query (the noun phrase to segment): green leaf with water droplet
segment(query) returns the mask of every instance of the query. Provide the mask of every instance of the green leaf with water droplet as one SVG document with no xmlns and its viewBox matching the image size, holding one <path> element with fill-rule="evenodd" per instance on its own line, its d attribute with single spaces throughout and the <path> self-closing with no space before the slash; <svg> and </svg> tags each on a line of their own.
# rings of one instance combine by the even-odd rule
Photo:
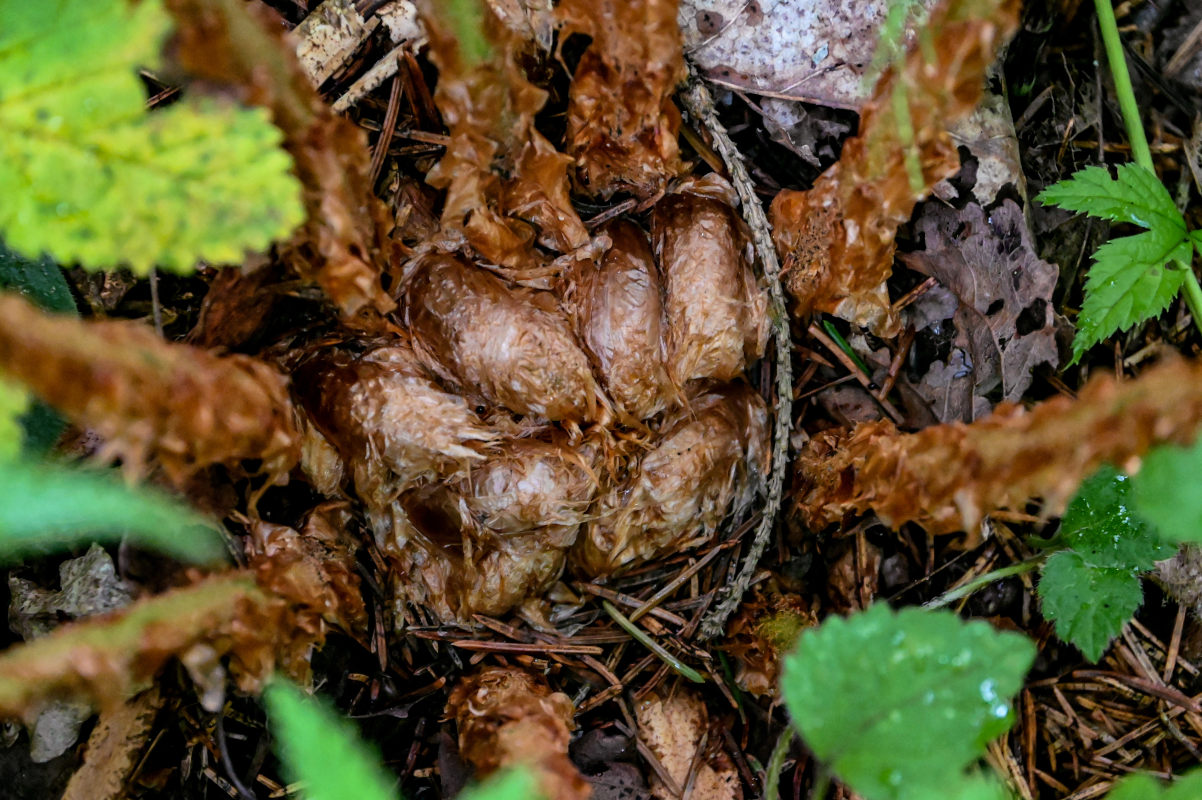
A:
<svg viewBox="0 0 1202 800">
<path fill-rule="evenodd" d="M 1037 588 L 1043 615 L 1054 623 L 1055 631 L 1060 638 L 1078 647 L 1089 660 L 1097 661 L 1113 638 L 1117 636 L 1142 603 L 1143 591 L 1138 573 L 1132 570 L 1096 567 L 1088 564 L 1078 552 L 1066 550 L 1052 555 L 1045 565 Z"/>
<path fill-rule="evenodd" d="M 1058 541 L 1079 554 L 1087 565 L 1094 567 L 1144 571 L 1152 568 L 1155 562 L 1172 556 L 1176 549 L 1164 543 L 1157 534 L 1156 529 L 1149 525 L 1136 512 L 1135 486 L 1136 480 L 1107 465 L 1100 469 L 1082 483 L 1063 515 Z M 1201 473 L 1177 473 L 1177 485 L 1188 476 Z"/>
<path fill-rule="evenodd" d="M 0 230 L 10 247 L 33 258 L 47 252 L 59 263 L 105 269 L 125 265 L 142 274 L 155 266 L 189 272 L 199 259 L 219 264 L 241 262 L 246 249 L 264 249 L 303 220 L 299 183 L 290 172 L 292 160 L 279 146 L 282 136 L 262 111 L 188 100 L 149 114 L 137 68 L 156 66 L 171 22 L 159 0 L 63 0 L 53 3 L 0 0 L 0 149 Z"/>
<path fill-rule="evenodd" d="M 1124 779 L 1106 796 L 1106 800 L 1197 800 L 1202 797 L 1202 769 L 1195 769 L 1178 778 L 1170 784 L 1166 784 L 1146 775 L 1135 775 Z"/>
<path fill-rule="evenodd" d="M 1147 455 L 1138 474 L 1132 478 L 1134 506 L 1138 515 L 1154 525 L 1165 538 L 1180 542 L 1202 542 L 1202 493 L 1198 483 L 1202 475 L 1202 437 L 1190 447 L 1164 446 L 1156 448 Z"/>
<path fill-rule="evenodd" d="M 983 621 L 963 621 L 953 613 L 910 608 L 895 613 L 883 603 L 845 619 L 833 617 L 803 634 L 794 650 L 786 657 L 781 689 L 794 724 L 810 749 L 853 789 L 871 800 L 917 797 L 929 789 L 931 797 L 945 797 L 947 787 L 968 781 L 965 770 L 983 754 L 986 744 L 1009 729 L 1013 721 L 1010 699 L 1019 689 L 1036 653 L 1033 643 L 1020 634 L 997 631 Z"/>
</svg>

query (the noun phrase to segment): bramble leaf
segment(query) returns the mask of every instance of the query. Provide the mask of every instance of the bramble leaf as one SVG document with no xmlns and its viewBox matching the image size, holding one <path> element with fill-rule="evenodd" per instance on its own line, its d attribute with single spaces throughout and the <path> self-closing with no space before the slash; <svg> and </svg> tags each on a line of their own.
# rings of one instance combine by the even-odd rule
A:
<svg viewBox="0 0 1202 800">
<path fill-rule="evenodd" d="M 1085 287 L 1085 299 L 1077 320 L 1078 330 L 1073 342 L 1073 357 L 1069 364 L 1076 363 L 1088 348 L 1118 331 L 1125 331 L 1135 324 L 1159 314 L 1172 302 L 1185 278 L 1192 254 L 1190 243 L 1184 236 L 1184 230 L 1158 228 L 1138 234 L 1109 241 L 1095 252 Z"/>
<path fill-rule="evenodd" d="M 224 544 L 212 525 L 192 511 L 149 487 L 129 488 L 105 474 L 77 468 L 18 460 L 0 460 L 0 560 L 11 560 L 23 555 L 87 543 L 116 541 L 125 536 L 140 545 L 187 561 L 216 562 L 225 556 Z"/>
<path fill-rule="evenodd" d="M 1009 698 L 1018 691 L 1035 655 L 1035 646 L 1022 635 L 997 631 L 982 621 L 963 621 L 953 614 L 912 608 L 895 613 L 882 603 L 846 619 L 833 617 L 802 635 L 794 651 L 786 657 L 781 689 L 794 723 L 810 749 L 855 791 L 873 800 L 921 796 L 928 788 L 931 797 L 945 797 L 947 787 L 966 783 L 965 769 L 981 756 L 987 743 L 1008 729 L 1014 720 Z"/>
<path fill-rule="evenodd" d="M 1176 549 L 1163 543 L 1155 530 L 1134 512 L 1136 491 L 1133 479 L 1110 466 L 1104 466 L 1083 482 L 1063 515 L 1058 540 L 1081 556 L 1088 566 L 1142 571 L 1151 569 L 1157 561 L 1171 557 Z M 1173 485 L 1179 485 L 1182 479 L 1195 473 L 1178 473 Z"/>
<path fill-rule="evenodd" d="M 1177 778 L 1173 783 L 1166 785 L 1147 775 L 1134 775 L 1123 780 L 1106 796 L 1107 800 L 1194 800 L 1202 796 L 1202 769 L 1194 769 L 1185 775 Z"/>
<path fill-rule="evenodd" d="M 394 781 L 385 774 L 378 759 L 356 733 L 348 721 L 338 716 L 323 703 L 284 679 L 277 678 L 265 691 L 263 697 L 277 742 L 277 754 L 290 782 L 304 782 L 301 796 L 307 800 L 392 800 L 397 796 L 392 787 Z"/>
<path fill-rule="evenodd" d="M 1044 205 L 1055 205 L 1068 210 L 1118 222 L 1132 223 L 1151 230 L 1162 230 L 1175 233 L 1179 240 L 1186 236 L 1186 222 L 1160 179 L 1148 169 L 1136 163 L 1127 163 L 1117 167 L 1114 178 L 1106 167 L 1100 166 L 1087 167 L 1075 173 L 1069 178 L 1047 187 L 1036 199 Z"/>
<path fill-rule="evenodd" d="M 1142 586 L 1137 572 L 1128 569 L 1100 568 L 1089 565 L 1080 554 L 1069 549 L 1052 555 L 1044 566 L 1037 590 L 1040 597 L 1043 616 L 1053 622 L 1057 634 L 1062 640 L 1072 643 L 1091 661 L 1097 661 L 1111 641 L 1131 618 L 1143 600 Z"/>
<path fill-rule="evenodd" d="M 1138 474 L 1132 479 L 1134 508 L 1138 515 L 1152 524 L 1167 539 L 1182 542 L 1202 542 L 1202 494 L 1197 484 L 1202 474 L 1202 437 L 1190 447 L 1162 446 L 1154 449 L 1145 458 Z"/>
<path fill-rule="evenodd" d="M 170 21 L 158 0 L 130 3 L 119 0 L 62 0 L 53 4 L 0 0 L 0 127 L 5 133 L 0 139 L 0 226 L 9 246 L 32 257 L 48 252 L 57 262 L 102 269 L 126 265 L 143 274 L 155 265 L 177 271 L 191 270 L 199 259 L 219 263 L 240 262 L 246 249 L 264 249 L 274 239 L 284 236 L 303 219 L 299 184 L 290 173 L 291 158 L 278 146 L 282 136 L 262 111 L 186 101 L 154 114 L 145 111 L 145 94 L 135 68 L 156 65 Z"/>
</svg>

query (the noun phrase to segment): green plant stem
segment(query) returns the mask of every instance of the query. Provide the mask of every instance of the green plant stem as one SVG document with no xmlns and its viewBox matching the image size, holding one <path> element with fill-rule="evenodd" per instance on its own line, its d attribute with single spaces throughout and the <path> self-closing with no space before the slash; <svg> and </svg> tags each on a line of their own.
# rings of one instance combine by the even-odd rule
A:
<svg viewBox="0 0 1202 800">
<path fill-rule="evenodd" d="M 786 727 L 779 737 L 765 769 L 765 779 L 763 796 L 764 800 L 776 800 L 779 796 L 779 781 L 786 757 L 795 735 L 792 727 Z"/>
<path fill-rule="evenodd" d="M 986 573 L 971 581 L 949 591 L 925 604 L 923 608 L 932 609 L 941 608 L 969 595 L 989 584 L 999 580 L 1028 572 L 1039 566 L 1047 559 L 1042 555 L 1037 557 Z"/>
<path fill-rule="evenodd" d="M 672 668 L 676 672 L 683 677 L 695 683 L 706 683 L 705 678 L 700 673 L 683 663 L 650 637 L 647 633 L 632 622 L 607 600 L 602 600 L 602 607 L 611 618 L 624 630 Z"/>
<path fill-rule="evenodd" d="M 1094 0 L 1099 27 L 1134 161 L 1154 174 L 1155 168 L 1143 125 L 1119 34 L 1111 0 Z M 1183 286 L 1185 300 L 1198 331 L 1202 334 L 1202 289 L 1191 265 L 1186 265 L 1186 274 Z"/>
<path fill-rule="evenodd" d="M 1111 0 L 1094 0 L 1100 30 L 1121 111 L 1135 162 L 1155 173 L 1153 162 L 1140 116 L 1119 34 Z"/>
</svg>

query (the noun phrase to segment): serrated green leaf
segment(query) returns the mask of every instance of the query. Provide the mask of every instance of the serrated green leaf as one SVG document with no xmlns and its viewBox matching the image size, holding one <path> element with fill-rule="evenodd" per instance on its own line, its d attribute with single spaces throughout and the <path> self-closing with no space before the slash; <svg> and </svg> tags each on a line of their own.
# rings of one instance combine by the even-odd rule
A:
<svg viewBox="0 0 1202 800">
<path fill-rule="evenodd" d="M 1142 603 L 1143 597 L 1142 585 L 1137 573 L 1131 570 L 1095 567 L 1088 564 L 1080 554 L 1069 549 L 1052 555 L 1045 564 L 1037 589 L 1044 617 L 1052 621 L 1058 637 L 1076 646 L 1090 661 L 1097 661 L 1113 638 L 1117 636 Z"/>
<path fill-rule="evenodd" d="M 1190 447 L 1164 446 L 1153 449 L 1145 458 L 1138 474 L 1133 477 L 1133 506 L 1138 515 L 1153 525 L 1165 538 L 1180 542 L 1202 542 L 1202 493 L 1197 485 L 1202 474 L 1202 437 Z"/>
<path fill-rule="evenodd" d="M 1082 483 L 1063 516 L 1057 541 L 1077 552 L 1088 566 L 1142 571 L 1151 569 L 1157 561 L 1171 557 L 1176 548 L 1165 544 L 1154 529 L 1135 513 L 1134 480 L 1108 465 L 1101 468 Z"/>
<path fill-rule="evenodd" d="M 1086 282 L 1084 303 L 1077 320 L 1078 330 L 1073 342 L 1073 364 L 1090 347 L 1116 332 L 1159 314 L 1172 302 L 1185 278 L 1192 254 L 1189 242 L 1175 230 L 1154 229 L 1139 234 L 1109 241 L 1097 250 Z"/>
<path fill-rule="evenodd" d="M 32 257 L 47 253 L 60 263 L 109 268 L 126 265 L 143 274 L 153 265 L 178 271 L 191 270 L 199 259 L 221 264 L 241 261 L 245 249 L 264 249 L 274 239 L 285 235 L 303 219 L 299 185 L 290 172 L 291 158 L 278 147 L 281 136 L 262 109 L 243 109 L 184 101 L 161 112 L 147 113 L 136 67 L 155 65 L 170 22 L 159 1 L 73 0 L 46 3 L 0 0 L 0 128 L 5 132 L 0 141 L 0 226 L 9 246 Z"/>
<path fill-rule="evenodd" d="M 1118 222 L 1132 223 L 1151 230 L 1164 230 L 1166 236 L 1171 234 L 1180 239 L 1186 236 L 1186 223 L 1168 191 L 1154 173 L 1135 162 L 1119 165 L 1113 178 L 1106 167 L 1098 166 L 1087 167 L 1075 173 L 1069 178 L 1046 188 L 1036 199 L 1044 205 L 1056 205 L 1064 209 Z"/>
<path fill-rule="evenodd" d="M 276 751 L 289 782 L 303 782 L 300 796 L 306 800 L 394 800 L 393 781 L 385 775 L 378 759 L 360 738 L 349 722 L 336 714 L 323 703 L 283 679 L 276 678 L 263 694 L 272 730 L 277 740 Z"/>
<path fill-rule="evenodd" d="M 1195 769 L 1178 778 L 1172 783 L 1167 785 L 1147 775 L 1135 775 L 1124 779 L 1106 796 L 1106 800 L 1197 800 L 1202 797 L 1202 769 Z"/>
<path fill-rule="evenodd" d="M 65 548 L 93 541 L 106 542 L 119 541 L 124 535 L 140 545 L 187 561 L 216 562 L 225 556 L 224 546 L 218 532 L 198 514 L 148 487 L 129 488 L 107 474 L 76 468 L 17 460 L 0 460 L 0 560 L 9 561 L 26 554 Z"/>
<path fill-rule="evenodd" d="M 846 619 L 832 618 L 803 634 L 793 652 L 786 657 L 781 689 L 793 722 L 811 750 L 854 790 L 872 800 L 903 798 L 928 787 L 934 791 L 964 781 L 964 770 L 981 756 L 988 741 L 1005 732 L 1014 720 L 1009 700 L 1019 689 L 1035 655 L 1035 646 L 1022 635 L 997 631 L 982 621 L 963 621 L 950 612 L 907 609 L 895 613 L 882 603 Z"/>
<path fill-rule="evenodd" d="M 537 800 L 544 796 L 537 788 L 535 777 L 529 769 L 512 768 L 492 776 L 483 783 L 465 789 L 459 796 L 459 800 Z"/>
</svg>

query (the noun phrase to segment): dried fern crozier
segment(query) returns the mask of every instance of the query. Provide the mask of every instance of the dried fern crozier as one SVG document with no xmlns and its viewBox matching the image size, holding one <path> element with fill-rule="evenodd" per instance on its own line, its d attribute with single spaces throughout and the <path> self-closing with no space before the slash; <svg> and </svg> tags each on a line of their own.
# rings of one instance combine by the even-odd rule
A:
<svg viewBox="0 0 1202 800">
<path fill-rule="evenodd" d="M 573 560 L 586 575 L 603 576 L 668 552 L 693 547 L 712 534 L 727 516 L 746 510 L 768 472 L 769 442 L 767 411 L 761 397 L 743 384 L 714 390 L 689 400 L 688 407 L 668 417 L 649 452 L 631 466 L 625 478 L 598 499 L 594 520 L 588 523 L 573 552 Z"/>
<path fill-rule="evenodd" d="M 668 328 L 668 369 L 678 387 L 698 378 L 728 381 L 740 377 L 746 368 L 763 354 L 767 336 L 767 298 L 758 285 L 751 269 L 750 244 L 732 205 L 734 191 L 717 176 L 688 181 L 655 205 L 652 222 L 655 250 L 663 277 Z"/>
<path fill-rule="evenodd" d="M 666 368 L 664 339 L 667 329 L 664 319 L 661 283 L 647 236 L 635 223 L 621 220 L 604 225 L 598 232 L 612 243 L 600 261 L 581 259 L 575 262 L 567 275 L 569 304 L 581 337 L 617 409 L 635 420 L 648 420 L 667 406 L 674 395 Z"/>
<path fill-rule="evenodd" d="M 464 392 L 519 414 L 575 423 L 605 420 L 609 415 L 608 405 L 567 319 L 559 312 L 555 298 L 548 293 L 516 288 L 490 273 L 449 255 L 427 254 L 410 265 L 405 292 L 405 317 L 415 348 L 422 361 L 441 378 Z"/>
</svg>

